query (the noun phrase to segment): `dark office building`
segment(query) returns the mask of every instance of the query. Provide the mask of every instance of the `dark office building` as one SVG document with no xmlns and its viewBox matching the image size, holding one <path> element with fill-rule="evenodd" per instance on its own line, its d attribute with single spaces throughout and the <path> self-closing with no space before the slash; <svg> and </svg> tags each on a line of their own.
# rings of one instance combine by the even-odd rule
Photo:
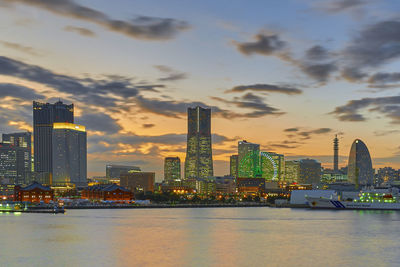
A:
<svg viewBox="0 0 400 267">
<path fill-rule="evenodd" d="M 121 174 L 120 182 L 120 186 L 127 188 L 132 192 L 134 193 L 143 192 L 154 192 L 155 174 L 154 172 L 132 172 L 134 173 Z"/>
<path fill-rule="evenodd" d="M 187 150 L 185 164 L 185 178 L 205 178 L 213 176 L 212 144 L 211 137 L 211 109 L 198 107 L 192 108 L 188 108 L 188 123 L 187 146 Z"/>
<path fill-rule="evenodd" d="M 319 184 L 321 179 L 321 163 L 313 159 L 301 159 L 300 162 L 300 166 L 299 181 L 297 181 L 301 184 Z"/>
<path fill-rule="evenodd" d="M 373 173 L 371 157 L 367 147 L 364 142 L 357 138 L 353 143 L 351 147 L 348 164 L 348 181 L 355 184 L 358 188 L 359 185 L 373 185 L 373 177 L 374 173 Z"/>
<path fill-rule="evenodd" d="M 59 101 L 54 104 L 46 103 L 42 103 L 34 101 L 33 104 L 33 117 L 34 139 L 34 166 L 35 172 L 45 172 L 52 173 L 52 141 L 53 123 L 61 122 L 74 123 L 74 108 L 73 104 L 67 105 L 60 101 Z"/>
<path fill-rule="evenodd" d="M 109 164 L 107 165 L 106 166 L 106 178 L 109 179 L 120 179 L 120 177 L 121 175 L 130 173 L 135 172 L 140 172 L 141 170 L 139 167 L 135 166 L 117 165 L 113 164 Z"/>
</svg>

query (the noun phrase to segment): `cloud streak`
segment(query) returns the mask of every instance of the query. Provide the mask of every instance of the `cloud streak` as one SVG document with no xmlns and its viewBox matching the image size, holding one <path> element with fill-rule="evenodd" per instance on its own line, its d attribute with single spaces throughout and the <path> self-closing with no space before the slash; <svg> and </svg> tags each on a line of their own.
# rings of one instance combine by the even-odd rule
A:
<svg viewBox="0 0 400 267">
<path fill-rule="evenodd" d="M 107 30 L 125 35 L 129 37 L 141 40 L 154 40 L 152 41 L 168 40 L 174 38 L 178 33 L 189 29 L 190 27 L 188 23 L 170 18 L 160 18 L 144 16 L 139 16 L 130 20 L 123 20 L 113 19 L 103 12 L 79 4 L 72 0 L 3 0 L 3 2 L 10 4 L 22 4 L 36 7 L 50 12 L 59 15 L 88 22 L 93 23 Z"/>
<path fill-rule="evenodd" d="M 244 85 L 236 86 L 224 92 L 227 93 L 235 93 L 249 91 L 259 92 L 274 93 L 279 93 L 283 94 L 292 95 L 301 94 L 302 90 L 295 88 L 290 87 L 280 86 L 269 84 L 253 84 L 251 85 Z"/>
</svg>

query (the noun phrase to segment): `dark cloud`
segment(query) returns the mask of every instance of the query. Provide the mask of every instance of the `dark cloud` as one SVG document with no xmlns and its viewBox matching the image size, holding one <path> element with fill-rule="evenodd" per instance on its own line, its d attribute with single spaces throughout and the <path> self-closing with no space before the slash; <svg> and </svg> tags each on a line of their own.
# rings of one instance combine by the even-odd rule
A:
<svg viewBox="0 0 400 267">
<path fill-rule="evenodd" d="M 312 135 L 317 135 L 329 133 L 333 131 L 331 128 L 317 128 L 319 129 L 315 129 L 306 131 L 300 131 L 296 132 L 296 135 L 301 137 L 301 139 L 310 139 Z"/>
<path fill-rule="evenodd" d="M 46 98 L 43 95 L 39 94 L 34 90 L 30 88 L 19 85 L 6 83 L 0 83 L 0 99 L 5 98 L 3 97 L 9 96 L 20 99 L 32 101 L 32 99 L 42 99 Z"/>
<path fill-rule="evenodd" d="M 55 14 L 81 20 L 90 22 L 102 27 L 107 30 L 119 33 L 136 39 L 145 40 L 167 40 L 173 38 L 180 32 L 189 29 L 190 27 L 187 22 L 177 20 L 170 18 L 159 18 L 143 16 L 140 16 L 130 20 L 118 20 L 110 18 L 108 15 L 102 12 L 79 4 L 72 0 L 3 0 L 3 2 L 11 4 L 18 3 L 32 6 L 46 10 Z"/>
<path fill-rule="evenodd" d="M 349 63 L 351 68 L 361 69 L 371 67 L 377 67 L 391 61 L 400 56 L 400 20 L 387 20 L 370 25 L 363 29 L 351 42 L 344 51 L 344 57 Z"/>
<path fill-rule="evenodd" d="M 17 43 L 5 41 L 0 41 L 0 45 L 1 43 L 4 47 L 8 48 L 21 52 L 25 53 L 35 56 L 37 56 L 41 54 L 35 49 L 29 46 L 22 45 Z"/>
<path fill-rule="evenodd" d="M 289 128 L 283 130 L 286 132 L 296 132 L 300 130 L 297 126 L 296 128 Z"/>
<path fill-rule="evenodd" d="M 242 43 L 238 42 L 233 42 L 238 50 L 238 51 L 245 55 L 260 54 L 266 56 L 271 55 L 281 50 L 286 46 L 286 42 L 280 40 L 279 36 L 275 34 L 268 35 L 261 33 L 254 36 L 255 42 L 246 42 Z"/>
<path fill-rule="evenodd" d="M 339 120 L 344 121 L 366 121 L 367 119 L 361 112 L 367 108 L 369 113 L 376 112 L 383 115 L 391 120 L 392 123 L 396 124 L 400 124 L 400 96 L 386 96 L 388 97 L 367 98 L 363 98 L 359 100 L 351 100 L 346 104 L 342 106 L 336 107 L 335 110 L 330 113 L 336 116 Z"/>
<path fill-rule="evenodd" d="M 180 72 L 177 71 L 168 66 L 162 65 L 155 65 L 154 67 L 161 72 L 162 72 L 168 75 L 165 77 L 159 78 L 158 80 L 162 82 L 175 81 L 185 79 L 189 76 L 186 73 Z"/>
<path fill-rule="evenodd" d="M 377 73 L 369 77 L 368 82 L 372 84 L 383 84 L 400 82 L 400 72 L 390 73 L 385 73 L 379 72 L 381 73 Z"/>
<path fill-rule="evenodd" d="M 156 125 L 155 124 L 147 123 L 145 124 L 143 124 L 142 127 L 145 128 L 152 128 Z"/>
<path fill-rule="evenodd" d="M 326 1 L 328 0 L 324 0 L 320 2 L 318 2 L 317 6 L 319 9 L 329 13 L 337 13 L 345 11 L 368 4 L 368 2 L 363 0 L 332 0 Z"/>
<path fill-rule="evenodd" d="M 330 55 L 327 49 L 324 47 L 320 45 L 316 45 L 312 47 L 305 52 L 305 55 L 308 60 L 317 61 L 325 60 L 329 58 L 330 56 Z"/>
<path fill-rule="evenodd" d="M 95 37 L 96 35 L 93 31 L 83 27 L 78 27 L 69 25 L 65 27 L 64 28 L 65 31 L 77 33 L 83 36 L 90 37 Z"/>
<path fill-rule="evenodd" d="M 77 123 L 86 126 L 86 129 L 92 131 L 99 131 L 104 132 L 108 134 L 111 134 L 119 132 L 122 128 L 121 127 L 116 121 L 116 120 L 112 118 L 108 115 L 103 113 L 104 114 L 98 113 L 85 113 L 81 116 L 75 118 L 76 122 Z"/>
<path fill-rule="evenodd" d="M 280 86 L 269 84 L 255 84 L 251 85 L 244 85 L 236 86 L 229 90 L 225 91 L 225 93 L 243 92 L 246 91 L 264 92 L 271 93 L 280 93 L 289 95 L 300 94 L 302 93 L 302 90 L 296 88 Z"/>
<path fill-rule="evenodd" d="M 157 79 L 162 82 L 171 81 L 175 81 L 182 80 L 187 78 L 187 74 L 185 73 L 172 73 L 166 77 L 161 78 Z"/>
<path fill-rule="evenodd" d="M 252 94 L 248 93 L 240 97 L 234 97 L 233 100 L 229 100 L 217 97 L 211 97 L 211 99 L 230 105 L 233 105 L 239 108 L 249 109 L 254 111 L 241 114 L 231 112 L 222 114 L 225 118 L 253 118 L 262 117 L 266 115 L 282 115 L 286 113 L 284 113 L 273 107 L 272 107 L 265 103 L 263 98 Z"/>
<path fill-rule="evenodd" d="M 332 73 L 336 72 L 338 68 L 337 67 L 335 63 L 331 62 L 329 63 L 315 64 L 311 64 L 303 63 L 300 67 L 303 72 L 312 78 L 319 82 L 326 82 L 329 78 Z"/>
<path fill-rule="evenodd" d="M 396 134 L 400 133 L 400 130 L 381 130 L 377 131 L 374 131 L 374 135 L 379 137 L 384 136 L 386 136 L 392 134 Z"/>
</svg>

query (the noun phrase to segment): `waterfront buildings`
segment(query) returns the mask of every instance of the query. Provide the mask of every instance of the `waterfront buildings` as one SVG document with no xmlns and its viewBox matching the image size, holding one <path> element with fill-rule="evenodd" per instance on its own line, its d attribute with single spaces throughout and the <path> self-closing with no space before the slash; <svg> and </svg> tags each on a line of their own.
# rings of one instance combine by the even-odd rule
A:
<svg viewBox="0 0 400 267">
<path fill-rule="evenodd" d="M 165 181 L 169 181 L 180 180 L 181 178 L 181 165 L 180 158 L 178 157 L 166 157 L 164 163 L 164 179 Z"/>
<path fill-rule="evenodd" d="M 238 155 L 231 155 L 230 158 L 230 176 L 234 177 L 236 178 L 238 174 Z"/>
<path fill-rule="evenodd" d="M 248 142 L 245 140 L 238 142 L 238 173 L 237 177 L 244 178 L 250 178 L 261 177 L 262 173 L 260 167 L 260 145 L 258 144 Z"/>
<path fill-rule="evenodd" d="M 298 183 L 305 184 L 319 184 L 321 179 L 321 163 L 313 159 L 301 159 L 300 162 L 300 170 Z"/>
<path fill-rule="evenodd" d="M 367 147 L 363 141 L 359 139 L 355 139 L 352 145 L 349 156 L 348 165 L 348 178 L 349 182 L 354 183 L 357 187 L 360 185 L 373 185 L 373 173 L 371 157 Z"/>
<path fill-rule="evenodd" d="M 321 182 L 330 184 L 331 183 L 336 183 L 345 182 L 348 180 L 347 173 L 343 173 L 338 170 L 337 171 L 329 169 L 324 169 L 322 172 L 321 178 Z"/>
<path fill-rule="evenodd" d="M 236 186 L 235 177 L 231 176 L 221 176 L 223 177 L 217 176 L 219 177 L 215 177 L 216 189 L 216 193 L 225 195 L 226 194 L 235 194 L 236 192 Z"/>
<path fill-rule="evenodd" d="M 336 174 L 339 170 L 338 163 L 338 159 L 339 143 L 339 138 L 338 140 L 337 136 L 336 134 L 333 142 L 334 144 L 334 152 L 333 165 L 333 169 L 335 173 L 336 171 Z"/>
<path fill-rule="evenodd" d="M 300 161 L 294 160 L 290 160 L 292 161 L 286 161 L 285 164 L 285 179 L 284 179 L 286 183 L 298 183 L 300 179 Z"/>
<path fill-rule="evenodd" d="M 69 184 L 73 184 L 78 187 L 82 187 L 87 185 L 87 139 L 86 130 L 84 126 L 71 123 L 53 123 L 52 140 L 52 186 L 65 186 Z"/>
<path fill-rule="evenodd" d="M 82 192 L 82 199 L 86 199 L 94 201 L 117 201 L 115 202 L 124 201 L 129 201 L 133 199 L 133 194 L 130 190 L 112 183 L 111 185 L 100 185 L 92 186 L 85 188 Z"/>
<path fill-rule="evenodd" d="M 185 179 L 192 178 L 205 178 L 213 176 L 212 142 L 211 137 L 211 109 L 200 107 L 198 106 L 194 108 L 188 108 L 188 122 L 187 145 L 187 149 L 185 163 Z"/>
<path fill-rule="evenodd" d="M 114 164 L 107 164 L 106 167 L 106 177 L 108 180 L 119 179 L 122 174 L 125 174 L 133 172 L 140 172 L 141 170 L 139 167 L 135 166 L 120 165 Z"/>
<path fill-rule="evenodd" d="M 59 101 L 54 104 L 37 102 L 33 100 L 33 118 L 34 140 L 34 168 L 35 172 L 43 172 L 52 173 L 53 147 L 52 149 L 53 124 L 58 122 L 69 123 L 74 123 L 74 108 L 73 104 L 67 105 Z"/>
<path fill-rule="evenodd" d="M 275 153 L 273 152 L 261 152 L 260 155 L 261 155 L 260 160 L 261 169 L 262 177 L 268 181 L 284 181 L 285 167 L 284 155 Z"/>
<path fill-rule="evenodd" d="M 25 187 L 22 187 L 18 185 L 15 186 L 14 191 L 14 201 L 30 202 L 35 203 L 39 203 L 41 202 L 48 203 L 54 200 L 54 190 L 49 187 L 41 185 L 40 183 L 34 182 L 32 184 Z"/>
<path fill-rule="evenodd" d="M 265 179 L 257 178 L 237 178 L 236 184 L 238 193 L 241 194 L 247 194 L 256 195 L 265 192 Z"/>
<path fill-rule="evenodd" d="M 155 173 L 153 172 L 131 172 L 133 173 L 129 173 L 121 174 L 120 179 L 120 186 L 127 188 L 132 192 L 134 193 L 141 192 L 154 192 Z"/>
<path fill-rule="evenodd" d="M 400 180 L 400 174 L 399 170 L 396 170 L 390 167 L 386 167 L 378 169 L 377 173 L 375 176 L 375 184 L 389 183 L 393 182 L 398 181 Z"/>
</svg>

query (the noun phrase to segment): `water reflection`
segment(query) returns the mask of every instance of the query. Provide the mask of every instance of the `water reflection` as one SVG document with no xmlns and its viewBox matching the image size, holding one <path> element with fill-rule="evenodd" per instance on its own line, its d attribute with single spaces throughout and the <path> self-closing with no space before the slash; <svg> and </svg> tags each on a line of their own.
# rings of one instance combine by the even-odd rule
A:
<svg viewBox="0 0 400 267">
<path fill-rule="evenodd" d="M 257 265 L 270 266 L 357 266 L 365 265 L 390 266 L 400 261 L 400 257 L 396 248 L 400 247 L 400 241 L 396 234 L 400 229 L 400 213 L 391 211 L 317 211 L 296 209 L 246 208 L 217 208 L 213 209 L 160 209 L 138 210 L 70 210 L 66 215 L 34 214 L 0 214 L 0 238 L 8 242 L 0 251 L 1 266 L 140 266 L 251 266 Z"/>
</svg>

